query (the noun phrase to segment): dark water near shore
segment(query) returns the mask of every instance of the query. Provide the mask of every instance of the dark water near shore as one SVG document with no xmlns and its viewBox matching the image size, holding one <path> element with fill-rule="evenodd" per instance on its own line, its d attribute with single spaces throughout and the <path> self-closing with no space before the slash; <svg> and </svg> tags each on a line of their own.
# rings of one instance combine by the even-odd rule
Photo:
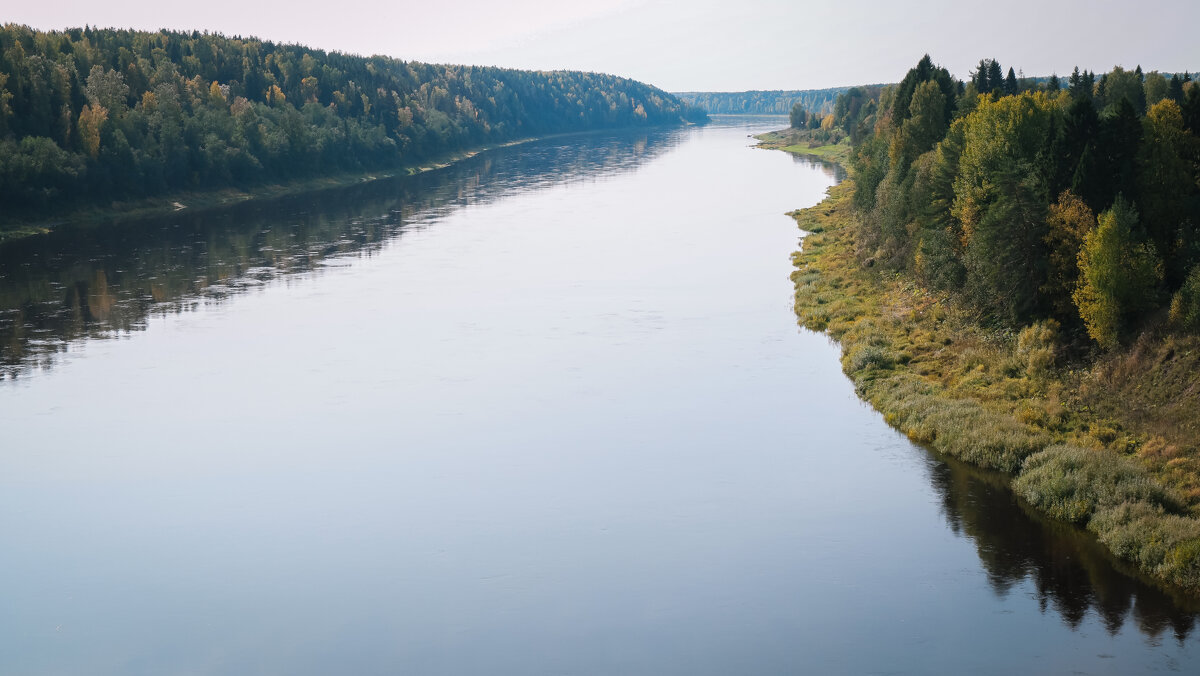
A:
<svg viewBox="0 0 1200 676">
<path fill-rule="evenodd" d="M 122 226 L 65 230 L 0 248 L 0 674 L 389 674 L 1200 673 L 1197 608 L 1122 573 L 1086 534 L 1029 515 L 995 476 L 936 458 L 884 425 L 840 373 L 836 346 L 795 326 L 788 275 L 798 232 L 783 212 L 815 203 L 836 179 L 831 168 L 751 147 L 747 134 L 784 126 L 780 120 L 720 117 L 711 127 L 562 138 L 490 152 L 438 172 L 291 199 Z"/>
</svg>

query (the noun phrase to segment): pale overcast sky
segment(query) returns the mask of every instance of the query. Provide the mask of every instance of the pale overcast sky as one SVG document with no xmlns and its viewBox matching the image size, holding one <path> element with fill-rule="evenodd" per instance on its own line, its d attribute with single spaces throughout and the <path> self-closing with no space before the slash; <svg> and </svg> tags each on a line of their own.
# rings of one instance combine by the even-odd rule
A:
<svg viewBox="0 0 1200 676">
<path fill-rule="evenodd" d="M 632 77 L 672 91 L 698 90 L 797 89 L 896 81 L 926 52 L 961 78 L 984 56 L 1030 74 L 1069 73 L 1073 65 L 1100 72 L 1117 65 L 1163 71 L 1200 70 L 1200 0 L 1089 1 L 1017 0 L 998 2 L 839 0 L 598 0 L 591 2 L 532 0 L 453 0 L 449 2 L 398 0 L 357 0 L 350 2 L 281 2 L 277 0 L 210 0 L 182 3 L 130 0 L 23 0 L 0 12 L 0 19 L 50 30 L 76 26 L 192 29 L 242 35 L 363 54 L 384 54 L 407 60 L 477 64 L 536 69 L 572 69 L 607 72 Z"/>
</svg>

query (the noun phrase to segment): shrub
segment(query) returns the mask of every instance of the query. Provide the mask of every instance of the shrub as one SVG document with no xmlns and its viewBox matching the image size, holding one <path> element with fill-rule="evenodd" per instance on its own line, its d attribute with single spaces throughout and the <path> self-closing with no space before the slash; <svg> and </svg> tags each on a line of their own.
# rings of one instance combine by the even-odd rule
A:
<svg viewBox="0 0 1200 676">
<path fill-rule="evenodd" d="M 1113 507 L 1129 502 L 1142 502 L 1155 507 L 1175 506 L 1177 501 L 1171 498 L 1163 488 L 1150 479 L 1145 470 L 1135 462 L 1106 451 L 1095 451 L 1067 445 L 1058 445 L 1046 449 L 1029 457 L 1025 462 L 1021 473 L 1013 485 L 1014 490 L 1029 502 L 1056 518 L 1077 523 L 1087 522 L 1099 510 Z"/>
<path fill-rule="evenodd" d="M 987 468 L 1013 472 L 1019 467 L 1024 458 L 1043 449 L 1049 441 L 1049 437 L 1022 424 L 1005 415 L 991 411 L 975 400 L 950 398 L 940 387 L 922 381 L 918 378 L 894 375 L 884 380 L 873 381 L 867 389 L 865 382 L 856 382 L 874 406 L 885 413 L 887 420 L 916 442 L 931 445 L 935 450 Z"/>
<path fill-rule="evenodd" d="M 1200 264 L 1191 270 L 1182 286 L 1173 297 L 1170 306 L 1169 319 L 1172 324 L 1181 329 L 1188 331 L 1200 331 Z"/>
<path fill-rule="evenodd" d="M 1028 375 L 1035 377 L 1046 374 L 1056 361 L 1060 326 L 1057 321 L 1050 319 L 1041 322 L 1037 322 L 1021 330 L 1018 336 L 1016 354 Z"/>
<path fill-rule="evenodd" d="M 886 348 L 872 344 L 857 345 L 847 354 L 845 365 L 848 372 L 853 373 L 871 368 L 882 369 L 890 369 L 896 363 L 896 359 L 892 352 Z"/>
<path fill-rule="evenodd" d="M 1193 589 L 1200 585 L 1200 520 L 1167 513 L 1160 507 L 1143 502 L 1122 504 L 1097 512 L 1088 525 L 1088 529 L 1094 532 L 1100 541 L 1119 557 L 1134 562 L 1144 571 L 1176 585 Z"/>
</svg>

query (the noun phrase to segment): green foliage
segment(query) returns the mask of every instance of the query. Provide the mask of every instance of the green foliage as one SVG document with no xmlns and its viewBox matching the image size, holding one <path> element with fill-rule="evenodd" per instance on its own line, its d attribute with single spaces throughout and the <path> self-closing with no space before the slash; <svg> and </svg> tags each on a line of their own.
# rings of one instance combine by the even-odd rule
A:
<svg viewBox="0 0 1200 676">
<path fill-rule="evenodd" d="M 1200 331 L 1200 265 L 1196 265 L 1189 273 L 1180 289 L 1175 293 L 1170 303 L 1169 318 L 1171 323 L 1182 330 L 1196 332 Z"/>
<path fill-rule="evenodd" d="M 914 68 L 910 69 L 903 80 L 896 86 L 894 96 L 891 103 L 891 112 L 893 119 L 897 121 L 906 120 L 912 114 L 911 105 L 919 87 L 927 83 L 933 83 L 942 96 L 937 100 L 941 108 L 940 112 L 934 110 L 928 92 L 925 96 L 927 100 L 921 107 L 926 116 L 940 121 L 941 126 L 947 124 L 955 109 L 958 90 L 955 82 L 949 72 L 944 68 L 934 65 L 930 56 L 926 53 Z M 930 147 L 940 137 L 939 133 L 930 143 Z"/>
<path fill-rule="evenodd" d="M 856 346 L 846 354 L 846 369 L 851 372 L 857 372 L 869 369 L 890 369 L 896 362 L 895 356 L 883 346 L 868 344 Z"/>
<path fill-rule="evenodd" d="M 1144 502 L 1131 502 L 1100 511 L 1088 522 L 1088 529 L 1096 533 L 1100 541 L 1119 557 L 1135 563 L 1144 571 L 1177 586 L 1194 589 L 1200 587 L 1200 520 L 1167 513 L 1160 507 Z"/>
<path fill-rule="evenodd" d="M 1138 114 L 1146 109 L 1146 96 L 1140 71 L 1128 71 L 1116 65 L 1112 71 L 1102 76 L 1101 81 L 1097 88 L 1098 105 L 1104 113 L 1114 113 L 1120 105 L 1122 100 L 1127 101 Z"/>
<path fill-rule="evenodd" d="M 1107 355 L 1078 381 L 1078 361 L 1050 374 L 1062 345 L 1068 358 L 1072 340 L 1062 341 L 1055 320 L 1035 321 L 1015 335 L 981 325 L 969 305 L 918 288 L 903 276 L 863 268 L 855 253 L 867 228 L 850 206 L 853 184 L 850 180 L 832 190 L 828 200 L 797 215 L 802 228 L 823 230 L 805 240 L 803 252 L 794 255 L 797 315 L 804 326 L 825 331 L 843 344 L 843 365 L 860 395 L 885 415 L 884 419 L 915 441 L 969 462 L 1018 476 L 1016 488 L 1037 507 L 1057 517 L 1085 525 L 1116 554 L 1159 580 L 1200 590 L 1200 520 L 1183 514 L 1184 500 L 1192 511 L 1200 498 L 1194 457 L 1197 336 L 1168 336 L 1160 343 L 1144 339 L 1124 355 Z M 1068 240 L 1080 229 L 1098 230 L 1085 204 L 1068 194 L 1060 196 L 1058 206 L 1077 212 L 1060 227 Z M 913 190 L 931 196 L 936 153 L 928 153 L 917 161 Z M 1170 429 L 1152 428 L 1155 435 L 1139 445 L 1132 438 L 1152 431 L 1137 421 L 1148 416 Z M 1135 449 L 1147 467 L 1115 450 L 1084 447 L 1096 443 L 1111 443 L 1124 453 Z M 948 146 L 965 121 L 957 120 L 939 147 Z M 931 226 L 914 231 L 922 237 L 947 232 Z M 1196 273 L 1194 296 L 1200 296 L 1200 272 Z M 1114 208 L 1118 213 L 1129 208 L 1123 201 Z"/>
<path fill-rule="evenodd" d="M 793 106 L 789 114 L 790 127 L 794 129 L 803 129 L 807 128 L 810 115 L 801 103 L 797 102 Z"/>
<path fill-rule="evenodd" d="M 833 124 L 847 133 L 856 145 L 871 132 L 875 124 L 882 90 L 880 86 L 865 86 L 863 87 L 853 87 L 837 97 L 833 110 Z"/>
<path fill-rule="evenodd" d="M 1085 235 L 1078 259 L 1081 280 L 1073 296 L 1089 335 L 1104 348 L 1113 348 L 1129 329 L 1137 315 L 1153 307 L 1162 270 L 1151 247 L 1136 239 L 1133 232 L 1138 216 L 1131 205 L 1119 198 L 1110 210 L 1100 215 L 1098 227 Z"/>
<path fill-rule="evenodd" d="M 864 388 L 863 379 L 871 371 L 851 375 L 872 404 L 884 412 L 888 421 L 915 441 L 927 444 L 937 450 L 983 467 L 1014 473 L 1025 458 L 1043 449 L 1049 441 L 1046 435 L 1017 422 L 1009 416 L 990 410 L 975 400 L 953 397 L 936 387 L 910 376 L 898 374 L 885 380 L 872 381 L 870 387 Z"/>
<path fill-rule="evenodd" d="M 1048 251 L 1046 281 L 1042 291 L 1051 304 L 1052 311 L 1062 319 L 1078 319 L 1078 314 L 1071 298 L 1079 276 L 1078 255 L 1086 234 L 1096 226 L 1096 217 L 1083 201 L 1070 191 L 1062 191 L 1057 202 L 1049 207 L 1045 240 Z"/>
<path fill-rule="evenodd" d="M 818 119 L 831 112 L 837 96 L 848 90 L 848 86 L 813 90 L 759 90 L 740 92 L 674 92 L 674 96 L 687 103 L 711 114 L 773 114 L 778 115 L 789 114 L 797 104 L 816 115 Z"/>
<path fill-rule="evenodd" d="M 1143 86 L 1144 94 L 1144 99 L 1147 106 L 1152 106 L 1167 97 L 1170 89 L 1170 83 L 1166 77 L 1156 71 L 1151 71 L 1145 75 Z M 1181 86 L 1178 93 L 1182 93 Z"/>
<path fill-rule="evenodd" d="M 965 244 L 963 261 L 968 273 L 966 290 L 980 306 L 1013 324 L 1028 318 L 1044 304 L 1039 294 L 1046 275 L 1047 253 L 1044 247 L 1047 181 L 1039 161 L 1052 130 L 1057 107 L 1043 92 L 980 101 L 978 108 L 964 121 L 963 146 L 954 183 L 954 201 L 950 212 L 962 222 Z"/>
<path fill-rule="evenodd" d="M 380 57 L 363 57 L 214 34 L 89 29 L 45 32 L 9 23 L 0 27 L 0 156 L 0 208 L 38 208 L 67 201 L 103 202 L 176 190 L 251 184 L 331 173 L 411 165 L 469 147 L 544 134 L 602 128 L 676 123 L 704 118 L 703 113 L 660 90 L 632 80 L 594 73 L 521 71 L 495 68 L 425 64 Z"/>
<path fill-rule="evenodd" d="M 1053 316 L 1070 332 L 1087 324 L 1105 345 L 1113 345 L 1162 300 L 1152 262 L 1160 259 L 1166 291 L 1175 291 L 1200 260 L 1200 88 L 1182 77 L 1115 68 L 1102 76 L 1075 68 L 1067 81 L 1067 92 L 1059 91 L 1055 77 L 1019 79 L 1011 66 L 1007 76 L 995 59 L 982 59 L 968 84 L 956 82 L 926 55 L 897 85 L 876 92 L 854 87 L 838 97 L 833 109 L 833 124 L 849 133 L 853 147 L 851 163 L 858 183 L 852 201 L 860 215 L 856 247 L 860 262 L 910 272 L 926 287 L 955 291 L 990 320 L 1013 329 Z M 1117 276 L 1133 285 L 1122 292 L 1102 289 L 1113 267 L 1099 258 L 1080 285 L 1079 251 L 1096 222 L 1093 214 L 1111 209 L 1121 198 L 1137 204 L 1142 216 L 1122 236 L 1132 268 Z"/>
<path fill-rule="evenodd" d="M 1200 260 L 1195 230 L 1200 212 L 1197 208 L 1197 187 L 1193 173 L 1193 163 L 1200 155 L 1200 145 L 1184 127 L 1181 107 L 1172 100 L 1164 99 L 1152 106 L 1143 121 L 1143 141 L 1139 150 L 1138 194 L 1147 233 L 1163 259 L 1165 279 L 1172 288 L 1181 284 L 1188 270 Z"/>
<path fill-rule="evenodd" d="M 1077 523 L 1086 523 L 1098 510 L 1120 506 L 1126 503 L 1141 502 L 1161 508 L 1167 504 L 1177 508 L 1177 500 L 1169 497 L 1165 490 L 1151 479 L 1143 468 L 1133 461 L 1118 456 L 1110 451 L 1091 450 L 1065 445 L 1050 447 L 1027 458 L 1021 472 L 1013 484 L 1014 491 L 1028 501 L 1054 518 Z"/>
</svg>

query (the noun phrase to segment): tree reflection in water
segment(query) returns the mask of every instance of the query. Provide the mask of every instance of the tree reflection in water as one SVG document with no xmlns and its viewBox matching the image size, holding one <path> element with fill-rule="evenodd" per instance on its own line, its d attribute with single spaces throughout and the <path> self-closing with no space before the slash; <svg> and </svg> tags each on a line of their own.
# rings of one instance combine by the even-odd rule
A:
<svg viewBox="0 0 1200 676">
<path fill-rule="evenodd" d="M 1005 597 L 1026 579 L 1034 586 L 1042 611 L 1054 610 L 1070 628 L 1077 629 L 1091 609 L 1101 618 L 1109 633 L 1116 634 L 1131 619 L 1142 633 L 1153 639 L 1160 639 L 1168 629 L 1181 644 L 1193 630 L 1200 607 L 1185 596 L 1160 589 L 1137 577 L 1135 572 L 1111 557 L 1092 535 L 1067 524 L 1040 517 L 1015 497 L 1003 475 L 980 470 L 955 460 L 938 456 L 929 460 L 931 480 L 940 497 L 942 511 L 952 531 L 973 541 L 995 594 Z"/>
<path fill-rule="evenodd" d="M 0 245 L 0 381 L 54 365 L 56 356 L 81 341 L 116 337 L 144 329 L 149 317 L 181 313 L 243 293 L 286 275 L 316 272 L 336 258 L 369 256 L 408 229 L 423 227 L 451 210 L 492 201 L 510 192 L 541 189 L 576 180 L 594 180 L 613 173 L 630 171 L 678 144 L 686 129 L 655 129 L 633 132 L 578 135 L 489 151 L 437 171 L 279 199 L 198 212 L 181 211 L 171 216 L 125 223 L 64 227 L 50 234 Z"/>
</svg>

